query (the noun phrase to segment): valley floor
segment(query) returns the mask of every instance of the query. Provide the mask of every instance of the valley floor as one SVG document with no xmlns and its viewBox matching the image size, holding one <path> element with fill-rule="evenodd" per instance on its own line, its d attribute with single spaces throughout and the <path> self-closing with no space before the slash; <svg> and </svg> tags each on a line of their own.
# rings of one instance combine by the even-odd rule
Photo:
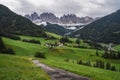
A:
<svg viewBox="0 0 120 80">
<path fill-rule="evenodd" d="M 0 76 L 0 80 L 49 80 L 49 78 L 47 74 L 40 68 L 36 68 L 32 63 L 32 62 L 28 60 L 30 57 L 34 59 L 34 54 L 39 51 L 44 52 L 46 56 L 46 59 L 36 59 L 43 63 L 47 65 L 62 69 L 82 76 L 88 77 L 92 80 L 120 80 L 120 71 L 119 73 L 120 67 L 120 60 L 108 59 L 101 57 L 103 53 L 103 51 L 99 51 L 99 56 L 96 56 L 96 49 L 90 49 L 78 48 L 70 47 L 74 45 L 75 44 L 70 44 L 66 43 L 71 46 L 67 46 L 57 47 L 55 49 L 51 49 L 48 47 L 43 45 L 46 43 L 53 43 L 58 42 L 59 38 L 61 37 L 57 36 L 58 39 L 56 40 L 47 40 L 44 38 L 35 37 L 25 36 L 20 36 L 21 38 L 21 40 L 14 40 L 7 38 L 3 37 L 4 44 L 9 48 L 15 49 L 14 50 L 17 56 L 4 55 L 0 55 L 0 74 L 3 74 L 1 75 Z M 116 67 L 117 71 L 114 71 L 103 69 L 93 67 L 94 64 L 96 60 L 100 60 L 106 63 L 108 62 Z M 24 39 L 33 40 L 31 39 L 39 40 L 41 43 L 41 45 L 37 44 L 29 43 L 21 41 Z M 80 60 L 82 60 L 83 63 L 90 61 L 92 66 L 86 66 L 76 63 Z M 72 40 L 75 42 L 75 41 L 73 38 Z M 119 49 L 120 49 L 119 45 L 118 48 Z M 69 59 L 68 60 L 68 61 L 65 60 Z M 12 71 L 12 75 L 11 73 Z M 24 70 L 21 70 L 22 69 Z M 33 79 L 30 79 L 31 78 Z"/>
</svg>

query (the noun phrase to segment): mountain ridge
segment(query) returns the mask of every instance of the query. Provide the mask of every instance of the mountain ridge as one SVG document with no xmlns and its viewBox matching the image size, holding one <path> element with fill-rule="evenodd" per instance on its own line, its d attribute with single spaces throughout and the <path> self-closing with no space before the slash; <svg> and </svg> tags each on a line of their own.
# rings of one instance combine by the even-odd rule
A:
<svg viewBox="0 0 120 80">
<path fill-rule="evenodd" d="M 94 21 L 94 22 L 87 25 L 82 29 L 75 32 L 70 36 L 74 37 L 77 35 L 78 35 L 77 37 L 85 39 L 92 40 L 100 42 L 109 43 L 120 43 L 120 37 L 119 39 L 120 35 L 120 10 L 119 10 L 115 12 L 113 12 L 113 13 L 103 17 L 100 19 L 96 21 Z"/>
<path fill-rule="evenodd" d="M 74 14 L 64 14 L 63 16 L 59 17 L 58 18 L 55 14 L 46 12 L 42 13 L 39 15 L 37 15 L 39 14 L 35 12 L 31 14 L 26 14 L 25 17 L 32 21 L 39 20 L 39 22 L 47 22 L 55 24 L 87 24 L 92 22 L 96 20 L 98 18 L 93 18 L 88 16 L 84 17 L 79 17 Z"/>
<path fill-rule="evenodd" d="M 10 10 L 9 8 L 1 4 L 0 5 L 0 33 L 3 34 L 3 33 L 10 34 L 24 35 L 35 36 L 39 36 L 44 37 L 42 36 L 47 36 L 47 34 L 43 31 L 42 27 L 38 26 L 34 24 L 28 19 L 25 18 L 20 15 L 18 15 Z"/>
</svg>

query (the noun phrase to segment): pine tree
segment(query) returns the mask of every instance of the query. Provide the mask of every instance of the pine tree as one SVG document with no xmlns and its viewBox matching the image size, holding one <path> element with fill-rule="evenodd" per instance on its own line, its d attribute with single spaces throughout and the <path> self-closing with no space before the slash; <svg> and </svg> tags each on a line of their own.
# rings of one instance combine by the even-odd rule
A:
<svg viewBox="0 0 120 80">
<path fill-rule="evenodd" d="M 111 67 L 110 63 L 107 62 L 106 65 L 106 69 L 109 70 L 111 69 Z"/>
<path fill-rule="evenodd" d="M 99 61 L 99 67 L 103 69 L 104 67 L 104 62 L 103 61 Z"/>
<path fill-rule="evenodd" d="M 78 64 L 83 64 L 82 60 L 80 60 L 79 59 Z"/>
<path fill-rule="evenodd" d="M 80 40 L 78 38 L 76 41 L 76 44 L 80 44 Z"/>
<path fill-rule="evenodd" d="M 107 52 L 106 51 L 103 55 L 104 58 L 109 58 L 109 53 Z"/>
<path fill-rule="evenodd" d="M 96 67 L 96 64 L 94 64 L 93 67 Z"/>
<path fill-rule="evenodd" d="M 96 67 L 99 67 L 99 62 L 100 61 L 96 60 Z"/>
<path fill-rule="evenodd" d="M 1 37 L 0 38 L 0 51 L 4 49 L 5 49 L 5 47 Z"/>
<path fill-rule="evenodd" d="M 96 52 L 96 56 L 99 56 L 99 53 L 97 49 Z"/>
<path fill-rule="evenodd" d="M 115 66 L 112 66 L 111 69 L 112 71 L 116 71 L 116 70 Z"/>
<path fill-rule="evenodd" d="M 118 51 L 117 58 L 120 59 L 120 51 Z"/>
<path fill-rule="evenodd" d="M 87 66 L 91 66 L 91 62 L 89 61 L 87 62 L 86 63 Z"/>
</svg>

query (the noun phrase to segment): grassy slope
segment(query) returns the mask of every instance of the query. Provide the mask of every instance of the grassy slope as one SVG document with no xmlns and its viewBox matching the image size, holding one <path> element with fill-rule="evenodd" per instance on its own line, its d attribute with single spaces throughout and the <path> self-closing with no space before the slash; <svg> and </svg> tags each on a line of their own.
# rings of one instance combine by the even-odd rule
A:
<svg viewBox="0 0 120 80">
<path fill-rule="evenodd" d="M 60 61 L 50 60 L 39 60 L 42 61 L 44 63 L 49 65 L 52 66 L 64 69 L 78 74 L 80 75 L 89 77 L 93 80 L 120 80 L 120 75 L 119 77 L 120 73 L 120 72 L 115 72 L 107 70 L 96 68 L 86 66 L 80 65 L 74 63 L 70 63 L 61 61 L 60 63 Z"/>
<path fill-rule="evenodd" d="M 26 57 L 12 56 L 14 55 L 10 56 L 12 55 L 6 55 L 0 54 L 0 80 L 50 80 L 46 73 L 40 68 L 34 66 L 30 60 Z"/>
<path fill-rule="evenodd" d="M 27 43 L 21 41 L 17 41 L 6 38 L 3 38 L 4 41 L 7 46 L 10 47 L 14 48 L 15 52 L 16 50 L 17 55 L 27 56 L 31 56 L 37 51 L 42 51 L 47 53 L 47 58 L 48 59 L 44 60 L 41 61 L 52 66 L 60 67 L 61 68 L 66 69 L 73 72 L 78 73 L 78 74 L 90 77 L 94 80 L 94 79 L 97 80 L 118 80 L 120 79 L 119 74 L 118 72 L 114 72 L 101 69 L 100 69 L 89 67 L 84 66 L 80 65 L 74 63 L 73 65 L 72 61 L 75 60 L 82 59 L 84 61 L 89 61 L 89 59 L 92 63 L 97 59 L 98 59 L 102 60 L 106 62 L 110 62 L 112 64 L 116 65 L 116 66 L 119 70 L 120 66 L 120 60 L 112 60 L 104 59 L 100 57 L 95 56 L 95 54 L 96 50 L 92 49 L 83 49 L 67 47 L 63 46 L 64 47 L 59 47 L 55 49 L 52 49 L 52 50 L 44 46 L 44 43 L 49 42 L 53 42 L 53 43 L 58 40 L 46 40 L 42 38 L 31 37 L 21 36 L 22 39 L 36 39 L 41 41 L 42 43 L 42 45 Z M 71 60 L 71 62 L 65 63 L 67 62 L 63 62 L 65 61 L 63 60 L 67 58 Z M 113 76 L 112 78 L 108 76 Z M 102 54 L 102 51 L 99 52 Z M 102 75 L 102 77 L 99 76 Z M 95 74 L 90 74 L 93 73 Z M 94 56 L 91 56 L 92 55 Z"/>
<path fill-rule="evenodd" d="M 120 45 L 118 45 L 114 47 L 116 50 L 120 51 Z"/>
<path fill-rule="evenodd" d="M 62 37 L 62 36 L 52 33 L 48 32 L 46 32 L 47 34 L 52 36 L 58 38 L 58 39 Z"/>
</svg>

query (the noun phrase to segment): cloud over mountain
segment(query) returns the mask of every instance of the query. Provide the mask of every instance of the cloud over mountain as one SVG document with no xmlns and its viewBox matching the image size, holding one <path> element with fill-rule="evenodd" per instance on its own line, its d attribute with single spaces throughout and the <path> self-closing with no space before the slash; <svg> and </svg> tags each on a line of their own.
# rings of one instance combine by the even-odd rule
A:
<svg viewBox="0 0 120 80">
<path fill-rule="evenodd" d="M 79 16 L 88 16 L 86 15 L 91 16 L 103 16 L 110 13 L 115 11 L 120 8 L 120 0 L 0 0 L 0 3 L 5 5 L 9 7 L 11 9 L 19 14 L 25 15 L 23 14 L 31 13 L 35 11 L 39 13 L 46 12 L 51 12 L 57 15 L 58 16 L 60 16 L 64 14 L 73 14 L 73 13 Z"/>
</svg>

